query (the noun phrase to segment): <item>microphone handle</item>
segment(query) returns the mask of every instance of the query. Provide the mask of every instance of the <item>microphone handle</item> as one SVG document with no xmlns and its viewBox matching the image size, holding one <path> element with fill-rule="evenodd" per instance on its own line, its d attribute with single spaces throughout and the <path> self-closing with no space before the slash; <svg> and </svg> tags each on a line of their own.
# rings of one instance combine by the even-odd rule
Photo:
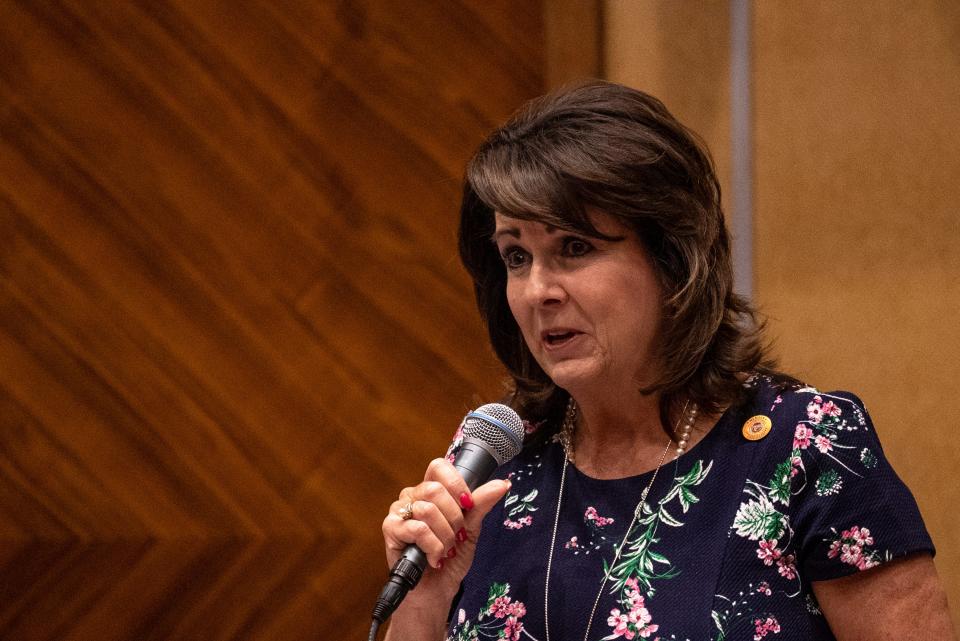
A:
<svg viewBox="0 0 960 641">
<path fill-rule="evenodd" d="M 414 544 L 409 544 L 391 570 L 389 578 L 381 593 L 374 610 L 374 618 L 381 622 L 385 621 L 399 605 L 409 590 L 417 585 L 427 565 L 427 558 L 424 552 Z M 488 480 L 498 466 L 497 458 L 491 453 L 487 444 L 482 441 L 468 437 L 464 439 L 454 461 L 454 466 L 462 476 L 471 491 Z"/>
<path fill-rule="evenodd" d="M 466 437 L 461 445 L 453 464 L 465 481 L 468 487 L 472 491 L 482 484 L 489 480 L 498 466 L 497 460 L 487 444 L 480 440 Z"/>
</svg>

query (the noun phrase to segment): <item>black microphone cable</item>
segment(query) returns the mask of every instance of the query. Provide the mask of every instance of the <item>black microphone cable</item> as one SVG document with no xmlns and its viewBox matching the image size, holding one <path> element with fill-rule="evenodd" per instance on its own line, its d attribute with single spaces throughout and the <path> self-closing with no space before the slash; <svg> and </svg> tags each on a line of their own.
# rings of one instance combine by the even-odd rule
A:
<svg viewBox="0 0 960 641">
<path fill-rule="evenodd" d="M 368 638 L 368 641 L 376 641 L 378 630 L 381 624 L 381 622 L 377 619 L 375 614 L 372 622 Z"/>
</svg>

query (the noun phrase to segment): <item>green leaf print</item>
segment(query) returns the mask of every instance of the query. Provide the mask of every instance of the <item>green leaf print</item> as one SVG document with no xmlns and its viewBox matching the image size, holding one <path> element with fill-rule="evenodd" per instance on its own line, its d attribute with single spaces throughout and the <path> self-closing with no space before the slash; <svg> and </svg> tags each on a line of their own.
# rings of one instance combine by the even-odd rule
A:
<svg viewBox="0 0 960 641">
<path fill-rule="evenodd" d="M 488 600 L 486 605 L 479 615 L 477 620 L 482 620 L 485 614 L 499 597 L 506 595 L 510 589 L 509 583 L 493 583 L 490 587 L 488 595 Z"/>
<path fill-rule="evenodd" d="M 665 508 L 666 507 L 661 506 L 658 515 L 661 522 L 666 525 L 673 527 L 680 527 L 684 524 L 670 515 Z"/>
<path fill-rule="evenodd" d="M 776 468 L 770 483 L 769 495 L 772 500 L 788 506 L 791 494 L 791 474 L 793 467 L 791 461 L 787 460 L 779 464 Z"/>
<path fill-rule="evenodd" d="M 699 501 L 699 500 L 687 487 L 681 487 L 679 495 L 682 510 L 685 514 L 691 505 Z"/>
<path fill-rule="evenodd" d="M 697 460 L 685 475 L 674 478 L 674 485 L 657 504 L 655 509 L 644 502 L 640 517 L 628 537 L 627 546 L 617 564 L 610 570 L 609 577 L 613 584 L 611 592 L 624 591 L 628 580 L 636 579 L 638 587 L 649 596 L 654 594 L 653 580 L 672 578 L 678 574 L 668 558 L 652 549 L 660 540 L 657 536 L 658 527 L 662 524 L 673 527 L 682 527 L 683 523 L 671 515 L 667 510 L 667 504 L 676 499 L 685 514 L 690 506 L 700 500 L 691 491 L 704 480 L 712 468 L 712 462 L 705 466 L 701 460 Z M 607 570 L 606 562 L 604 562 L 605 575 Z"/>
<path fill-rule="evenodd" d="M 827 496 L 839 493 L 842 487 L 843 481 L 839 473 L 836 469 L 830 468 L 825 471 L 820 475 L 815 484 L 816 492 L 818 496 Z"/>
<path fill-rule="evenodd" d="M 507 515 L 511 519 L 526 512 L 534 512 L 539 510 L 532 504 L 538 495 L 538 490 L 534 489 L 522 498 L 515 494 L 509 495 L 505 502 L 505 507 L 509 508 Z"/>
<path fill-rule="evenodd" d="M 766 496 L 760 495 L 758 500 L 752 500 L 747 503 L 742 503 L 735 517 L 734 525 L 738 535 L 754 540 L 767 539 L 778 539 L 783 535 L 785 528 L 784 515 L 778 512 Z"/>
</svg>

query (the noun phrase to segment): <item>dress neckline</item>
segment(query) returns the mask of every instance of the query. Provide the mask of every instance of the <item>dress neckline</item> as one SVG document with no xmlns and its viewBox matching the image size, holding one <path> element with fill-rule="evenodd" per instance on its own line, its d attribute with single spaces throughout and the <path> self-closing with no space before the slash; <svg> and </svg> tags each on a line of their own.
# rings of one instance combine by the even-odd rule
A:
<svg viewBox="0 0 960 641">
<path fill-rule="evenodd" d="M 738 410 L 735 405 L 726 409 L 704 437 L 678 457 L 673 457 L 668 453 L 668 459 L 663 463 L 662 468 L 667 468 L 673 465 L 679 465 L 685 460 L 697 458 L 707 448 L 727 429 L 727 424 Z M 576 477 L 584 482 L 592 484 L 637 483 L 648 479 L 655 472 L 656 468 L 634 475 L 609 479 L 602 479 L 591 476 L 579 469 L 574 463 L 570 463 L 569 468 Z M 552 443 L 559 452 L 560 460 L 562 465 L 563 449 L 560 442 Z"/>
</svg>

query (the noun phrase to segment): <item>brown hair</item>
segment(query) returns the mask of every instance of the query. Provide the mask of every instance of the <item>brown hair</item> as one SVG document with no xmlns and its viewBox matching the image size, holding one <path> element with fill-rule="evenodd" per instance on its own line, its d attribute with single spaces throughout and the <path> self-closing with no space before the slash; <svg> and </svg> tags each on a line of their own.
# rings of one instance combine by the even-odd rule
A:
<svg viewBox="0 0 960 641">
<path fill-rule="evenodd" d="M 605 81 L 593 81 L 533 99 L 486 139 L 468 164 L 461 208 L 459 247 L 462 261 L 472 277 L 479 308 L 486 323 L 493 348 L 514 379 L 508 402 L 530 421 L 548 420 L 555 431 L 569 395 L 554 385 L 531 355 L 506 302 L 506 270 L 493 242 L 494 210 L 510 217 L 537 221 L 594 237 L 607 238 L 592 225 L 588 210 L 595 209 L 611 215 L 637 234 L 652 259 L 664 297 L 659 358 L 663 364 L 660 379 L 641 392 L 661 392 L 660 418 L 666 430 L 671 409 L 688 398 L 711 414 L 742 399 L 742 373 L 773 367 L 765 358 L 761 340 L 762 329 L 749 302 L 734 293 L 729 243 L 720 202 L 720 189 L 709 154 L 696 135 L 677 121 L 657 98 L 627 87 Z"/>
</svg>

